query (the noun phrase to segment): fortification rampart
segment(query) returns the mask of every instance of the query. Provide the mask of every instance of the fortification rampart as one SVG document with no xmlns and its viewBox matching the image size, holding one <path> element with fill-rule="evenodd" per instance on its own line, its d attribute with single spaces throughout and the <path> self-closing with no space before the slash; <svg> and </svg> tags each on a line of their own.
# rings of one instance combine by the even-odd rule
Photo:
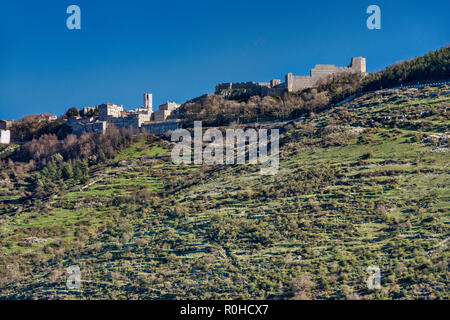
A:
<svg viewBox="0 0 450 320">
<path fill-rule="evenodd" d="M 303 89 L 310 88 L 315 86 L 319 80 L 333 74 L 345 72 L 356 72 L 364 74 L 366 73 L 366 59 L 363 57 L 353 57 L 349 66 L 347 67 L 338 67 L 334 65 L 326 64 L 317 64 L 314 68 L 310 70 L 310 76 L 295 76 L 291 73 L 285 76 L 286 86 L 289 91 L 298 91 Z"/>
<path fill-rule="evenodd" d="M 164 121 L 155 121 L 144 124 L 141 128 L 146 131 L 150 133 L 160 135 L 158 134 L 163 134 L 169 131 L 173 131 L 181 128 L 181 122 L 178 120 L 168 120 Z"/>
<path fill-rule="evenodd" d="M 274 79 L 269 82 L 259 82 L 259 83 L 251 81 L 247 82 L 230 82 L 218 84 L 215 89 L 215 93 L 221 95 L 226 98 L 233 98 L 239 96 L 245 96 L 258 95 L 263 96 L 275 94 L 282 94 L 286 91 L 298 91 L 316 86 L 318 81 L 330 75 L 343 72 L 356 72 L 364 74 L 366 73 L 366 59 L 363 57 L 353 57 L 349 66 L 347 67 L 340 67 L 329 64 L 316 64 L 313 69 L 310 70 L 310 76 L 296 75 L 289 73 L 285 76 L 285 81 L 283 84 L 279 79 Z"/>
</svg>

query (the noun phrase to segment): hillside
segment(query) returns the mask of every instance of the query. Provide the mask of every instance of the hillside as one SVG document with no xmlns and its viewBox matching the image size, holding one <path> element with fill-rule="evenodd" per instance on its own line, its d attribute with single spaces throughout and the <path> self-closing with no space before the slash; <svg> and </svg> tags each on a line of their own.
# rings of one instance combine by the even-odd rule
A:
<svg viewBox="0 0 450 320">
<path fill-rule="evenodd" d="M 258 167 L 253 165 L 215 166 L 174 165 L 169 158 L 171 143 L 164 139 L 152 139 L 142 136 L 112 159 L 90 166 L 87 180 L 68 181 L 49 199 L 38 200 L 31 197 L 32 173 L 5 165 L 1 168 L 0 197 L 0 298 L 78 299 L 82 298 L 171 299 L 191 298 L 196 299 L 359 299 L 382 298 L 405 299 L 449 299 L 448 282 L 448 252 L 450 193 L 448 144 L 450 89 L 442 87 L 367 93 L 344 105 L 314 114 L 302 121 L 285 122 L 273 126 L 282 128 L 280 170 L 275 176 L 260 176 Z M 80 291 L 67 291 L 65 269 L 74 264 L 81 268 L 82 286 Z M 369 290 L 366 285 L 367 266 L 380 266 L 382 281 L 381 290 Z"/>
<path fill-rule="evenodd" d="M 431 51 L 423 56 L 414 58 L 406 61 L 399 62 L 386 68 L 386 69 L 376 73 L 369 74 L 363 84 L 364 90 L 377 90 L 381 88 L 386 88 L 398 86 L 402 84 L 410 84 L 420 82 L 430 82 L 438 80 L 448 80 L 450 77 L 450 47 L 447 46 L 435 51 Z"/>
</svg>

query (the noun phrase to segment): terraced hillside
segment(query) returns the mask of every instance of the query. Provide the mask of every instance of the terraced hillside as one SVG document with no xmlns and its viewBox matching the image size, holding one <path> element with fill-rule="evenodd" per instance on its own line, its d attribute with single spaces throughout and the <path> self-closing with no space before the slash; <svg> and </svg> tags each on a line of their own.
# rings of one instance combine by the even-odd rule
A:
<svg viewBox="0 0 450 320">
<path fill-rule="evenodd" d="M 173 165 L 169 156 L 171 143 L 163 139 L 148 143 L 142 139 L 121 152 L 116 158 L 89 168 L 89 181 L 79 184 L 67 183 L 67 188 L 45 201 L 33 201 L 28 198 L 28 174 L 3 168 L 0 189 L 0 298 L 77 299 L 81 298 L 176 299 L 184 298 L 203 299 L 359 299 L 382 298 L 405 299 L 449 299 L 448 251 L 450 193 L 448 141 L 450 89 L 443 87 L 422 89 L 409 89 L 366 94 L 344 105 L 299 121 L 274 125 L 282 128 L 280 170 L 275 176 L 261 176 L 256 165 L 214 166 Z M 65 269 L 77 264 L 81 270 L 82 285 L 80 290 L 67 290 Z M 379 266 L 381 274 L 381 289 L 370 290 L 366 284 L 368 266 Z"/>
</svg>

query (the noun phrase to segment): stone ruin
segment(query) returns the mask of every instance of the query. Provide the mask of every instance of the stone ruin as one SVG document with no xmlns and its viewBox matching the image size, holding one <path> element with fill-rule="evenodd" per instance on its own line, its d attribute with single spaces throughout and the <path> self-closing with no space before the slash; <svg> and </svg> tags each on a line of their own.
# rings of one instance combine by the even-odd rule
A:
<svg viewBox="0 0 450 320">
<path fill-rule="evenodd" d="M 334 65 L 317 64 L 310 72 L 310 76 L 296 76 L 289 72 L 285 77 L 285 83 L 278 79 L 274 79 L 269 82 L 231 82 L 218 84 L 215 89 L 215 93 L 228 99 L 245 96 L 258 95 L 262 97 L 275 94 L 282 95 L 287 91 L 292 92 L 300 91 L 304 89 L 314 87 L 320 79 L 325 78 L 330 75 L 343 72 L 352 72 L 366 74 L 366 58 L 362 57 L 353 57 L 349 66 L 347 67 L 338 67 Z"/>
</svg>

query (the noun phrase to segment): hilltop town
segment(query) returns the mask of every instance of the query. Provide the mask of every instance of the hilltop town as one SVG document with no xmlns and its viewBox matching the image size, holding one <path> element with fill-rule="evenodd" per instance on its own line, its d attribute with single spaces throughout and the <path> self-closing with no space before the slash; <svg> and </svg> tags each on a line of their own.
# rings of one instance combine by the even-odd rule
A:
<svg viewBox="0 0 450 320">
<path fill-rule="evenodd" d="M 83 116 L 70 117 L 64 123 L 71 128 L 73 133 L 80 137 L 83 133 L 96 132 L 104 132 L 108 127 L 113 126 L 117 128 L 133 128 L 137 130 L 144 130 L 154 134 L 161 134 L 171 130 L 177 130 L 180 126 L 180 122 L 177 118 L 177 114 L 180 104 L 173 102 L 167 102 L 159 106 L 159 110 L 153 111 L 152 102 L 153 98 L 151 93 L 144 93 L 144 103 L 142 107 L 132 110 L 125 111 L 123 107 L 112 103 L 102 104 L 96 107 L 84 107 L 81 113 Z"/>
<path fill-rule="evenodd" d="M 105 132 L 108 127 L 127 128 L 143 131 L 158 135 L 181 128 L 182 111 L 181 104 L 169 101 L 159 106 L 157 110 L 153 111 L 153 95 L 147 92 L 143 96 L 143 106 L 132 110 L 124 110 L 124 106 L 111 103 L 106 103 L 91 107 L 83 107 L 77 114 L 65 116 L 62 122 L 78 137 L 86 133 L 95 132 Z M 215 88 L 215 94 L 228 99 L 234 99 L 240 97 L 258 96 L 263 97 L 275 95 L 281 96 L 288 92 L 295 92 L 316 86 L 320 80 L 337 73 L 359 73 L 366 76 L 366 57 L 352 57 L 349 67 L 339 67 L 329 64 L 317 64 L 310 72 L 310 76 L 301 76 L 288 73 L 285 77 L 285 83 L 278 79 L 273 79 L 268 82 L 231 82 L 218 84 Z M 9 144 L 12 139 L 10 130 L 15 121 L 1 120 L 0 125 L 0 144 Z M 56 115 L 51 118 L 56 121 Z"/>
</svg>

